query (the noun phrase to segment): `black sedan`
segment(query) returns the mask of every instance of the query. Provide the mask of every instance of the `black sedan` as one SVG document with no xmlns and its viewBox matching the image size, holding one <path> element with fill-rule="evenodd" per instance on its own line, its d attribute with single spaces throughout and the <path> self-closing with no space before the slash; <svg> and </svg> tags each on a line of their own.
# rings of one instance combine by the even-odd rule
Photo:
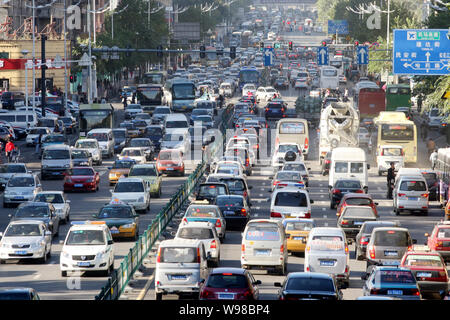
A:
<svg viewBox="0 0 450 320">
<path fill-rule="evenodd" d="M 330 208 L 335 209 L 341 200 L 344 195 L 348 193 L 364 193 L 364 191 L 359 180 L 353 179 L 338 179 L 330 190 L 330 195 L 329 193 L 330 201 Z"/>
<path fill-rule="evenodd" d="M 328 274 L 307 272 L 291 272 L 287 277 L 283 284 L 275 281 L 274 286 L 279 287 L 278 299 L 281 300 L 342 300 L 343 296 L 342 292 L 338 286 L 334 277 Z"/>
<path fill-rule="evenodd" d="M 246 225 L 250 218 L 250 208 L 246 200 L 243 196 L 237 195 L 219 195 L 216 199 L 216 204 L 221 211 L 226 221 L 226 225 L 228 230 L 232 229 L 233 230 L 238 229 L 243 231 Z"/>
</svg>

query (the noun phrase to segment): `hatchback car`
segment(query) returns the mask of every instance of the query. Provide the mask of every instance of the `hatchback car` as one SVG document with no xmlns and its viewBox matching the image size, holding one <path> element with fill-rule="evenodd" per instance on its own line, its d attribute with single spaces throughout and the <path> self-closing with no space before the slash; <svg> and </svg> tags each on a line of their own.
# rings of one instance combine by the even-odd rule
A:
<svg viewBox="0 0 450 320">
<path fill-rule="evenodd" d="M 226 221 L 223 216 L 219 207 L 215 205 L 201 204 L 196 203 L 192 204 L 187 208 L 182 220 L 182 224 L 186 224 L 192 222 L 208 222 L 215 226 L 218 235 L 221 242 L 225 239 L 226 231 Z"/>
<path fill-rule="evenodd" d="M 374 212 L 375 216 L 378 216 L 377 207 L 378 203 L 373 201 L 372 196 L 368 194 L 360 193 L 346 193 L 342 198 L 338 206 L 337 205 L 337 210 L 336 214 L 338 218 L 340 218 L 339 217 L 346 206 L 366 206 L 372 208 L 373 212 Z"/>
<path fill-rule="evenodd" d="M 110 190 L 112 195 L 113 200 L 117 199 L 133 206 L 135 210 L 139 210 L 143 213 L 147 213 L 150 207 L 150 195 L 149 190 L 145 182 L 140 178 L 120 178 L 116 185 L 114 189 Z"/>
<path fill-rule="evenodd" d="M 359 180 L 353 179 L 337 179 L 334 185 L 330 190 L 329 196 L 330 198 L 330 209 L 335 209 L 345 194 L 352 193 L 364 193 L 364 191 Z"/>
<path fill-rule="evenodd" d="M 303 189 L 299 189 L 295 187 L 287 187 L 275 190 L 272 194 L 270 201 L 270 215 L 271 219 L 298 218 L 311 218 L 311 204 L 315 202 L 310 198 L 308 191 Z"/>
<path fill-rule="evenodd" d="M 67 170 L 65 175 L 63 189 L 64 187 L 64 192 L 83 191 L 91 191 L 93 192 L 98 191 L 100 182 L 100 174 L 91 167 L 74 167 Z"/>
<path fill-rule="evenodd" d="M 66 199 L 65 194 L 61 191 L 43 191 L 36 194 L 36 195 L 32 201 L 35 202 L 40 202 L 51 203 L 55 209 L 55 213 L 59 216 L 60 220 L 67 224 L 70 219 L 70 205 L 71 201 Z"/>
<path fill-rule="evenodd" d="M 393 190 L 393 206 L 395 214 L 398 215 L 403 211 L 407 210 L 412 212 L 419 211 L 423 215 L 428 215 L 429 193 L 426 180 L 421 176 L 400 176 L 396 181 Z"/>
<path fill-rule="evenodd" d="M 366 256 L 366 249 L 371 237 L 372 232 L 374 228 L 381 227 L 400 227 L 400 221 L 394 221 L 378 220 L 376 221 L 368 221 L 364 222 L 355 238 L 355 256 L 356 260 L 365 260 Z"/>
<path fill-rule="evenodd" d="M 306 167 L 303 161 L 288 161 L 290 162 L 285 162 L 282 168 L 280 169 L 283 171 L 295 171 L 300 172 L 301 175 L 306 187 L 310 186 L 309 185 L 309 172 L 310 168 L 306 168 Z"/>
<path fill-rule="evenodd" d="M 134 160 L 137 163 L 144 163 L 147 161 L 147 157 L 144 150 L 140 147 L 136 148 L 126 147 L 128 148 L 124 148 L 118 157 L 119 160 L 130 159 Z"/>
<path fill-rule="evenodd" d="M 300 172 L 296 171 L 286 170 L 279 170 L 275 175 L 272 180 L 271 188 L 272 192 L 276 189 L 278 184 L 286 182 L 291 182 L 298 183 L 304 185 L 305 185 L 305 183 Z"/>
<path fill-rule="evenodd" d="M 20 205 L 14 213 L 7 216 L 11 218 L 11 221 L 24 220 L 33 220 L 45 222 L 47 229 L 51 231 L 53 236 L 59 236 L 60 219 L 56 212 L 55 207 L 50 203 L 32 202 L 28 202 Z"/>
<path fill-rule="evenodd" d="M 337 222 L 337 226 L 342 229 L 345 233 L 348 240 L 355 240 L 357 234 L 358 234 L 363 223 L 367 221 L 376 221 L 377 219 L 372 209 L 373 208 L 362 206 L 346 206 L 339 217 Z"/>
<path fill-rule="evenodd" d="M 303 253 L 305 252 L 306 244 L 310 232 L 316 225 L 314 219 L 291 218 L 283 219 L 283 223 L 287 240 L 287 246 L 288 252 L 294 254 Z"/>
<path fill-rule="evenodd" d="M 130 238 L 135 241 L 139 238 L 139 217 L 134 210 L 133 206 L 123 203 L 116 203 L 113 201 L 110 203 L 105 205 L 101 208 L 97 214 L 93 215 L 93 218 L 99 221 L 104 221 L 109 228 L 113 238 Z"/>
<path fill-rule="evenodd" d="M 260 285 L 261 281 L 255 279 L 249 271 L 239 268 L 217 268 L 212 270 L 200 290 L 200 300 L 259 300 L 259 290 L 258 285 Z"/>
<path fill-rule="evenodd" d="M 29 173 L 16 173 L 9 179 L 4 191 L 3 198 L 3 207 L 5 208 L 11 205 L 16 205 L 27 201 L 31 201 L 37 193 L 42 191 L 41 183 L 37 175 Z"/>
<path fill-rule="evenodd" d="M 185 172 L 185 166 L 182 153 L 178 150 L 172 150 L 169 149 L 165 150 L 160 151 L 156 160 L 157 168 L 160 172 L 169 175 L 175 175 L 184 176 Z"/>
<path fill-rule="evenodd" d="M 329 274 L 324 273 L 298 272 L 293 272 L 288 274 L 288 275 L 283 283 L 277 282 L 273 283 L 275 287 L 280 287 L 278 294 L 278 300 L 321 300 L 330 301 L 343 299 L 343 294 L 336 282 L 335 277 Z"/>
</svg>

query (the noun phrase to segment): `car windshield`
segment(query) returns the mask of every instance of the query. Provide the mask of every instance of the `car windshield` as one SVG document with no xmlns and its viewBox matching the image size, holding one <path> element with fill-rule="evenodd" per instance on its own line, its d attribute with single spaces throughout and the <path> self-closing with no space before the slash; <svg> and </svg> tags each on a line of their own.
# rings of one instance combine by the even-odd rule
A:
<svg viewBox="0 0 450 320">
<path fill-rule="evenodd" d="M 40 229 L 38 224 L 11 224 L 7 229 L 4 235 L 6 237 L 16 237 L 35 236 L 41 236 L 41 229 Z"/>
<path fill-rule="evenodd" d="M 132 167 L 135 162 L 133 161 L 115 161 L 112 168 L 115 169 L 128 169 Z"/>
<path fill-rule="evenodd" d="M 88 151 L 82 150 L 72 150 L 72 159 L 85 159 L 90 157 L 90 153 Z"/>
<path fill-rule="evenodd" d="M 140 139 L 138 140 L 134 139 L 130 141 L 130 147 L 147 147 L 151 146 L 151 144 L 150 140 L 144 139 Z"/>
<path fill-rule="evenodd" d="M 402 181 L 400 185 L 400 190 L 403 191 L 426 191 L 427 189 L 426 184 L 422 181 Z"/>
<path fill-rule="evenodd" d="M 286 192 L 282 191 L 277 193 L 276 196 L 274 205 L 277 206 L 298 207 L 308 207 L 307 198 L 305 194 L 306 193 L 298 192 Z"/>
<path fill-rule="evenodd" d="M 279 241 L 280 239 L 280 235 L 278 227 L 273 225 L 274 224 L 251 224 L 248 228 L 245 237 L 246 240 L 255 241 Z"/>
<path fill-rule="evenodd" d="M 151 135 L 157 135 L 162 136 L 162 129 L 160 128 L 147 128 L 146 130 L 146 134 Z"/>
<path fill-rule="evenodd" d="M 148 123 L 144 120 L 133 120 L 133 124 L 136 126 L 141 127 L 145 127 L 147 124 Z"/>
<path fill-rule="evenodd" d="M 37 218 L 48 217 L 49 215 L 49 209 L 48 207 L 44 205 L 39 205 L 41 206 L 27 206 L 19 207 L 16 212 L 14 216 L 16 218 Z"/>
<path fill-rule="evenodd" d="M 102 230 L 72 230 L 69 234 L 66 241 L 65 245 L 105 245 L 105 243 L 104 234 Z"/>
<path fill-rule="evenodd" d="M 206 109 L 194 109 L 192 112 L 191 116 L 208 115 L 208 110 Z"/>
<path fill-rule="evenodd" d="M 287 221 L 285 225 L 285 230 L 288 231 L 309 231 L 314 227 L 314 223 L 309 221 Z"/>
<path fill-rule="evenodd" d="M 424 173 L 423 171 L 422 176 L 426 179 L 427 183 L 428 184 L 429 184 L 433 182 L 436 182 L 438 180 L 437 175 L 436 173 L 432 172 Z"/>
<path fill-rule="evenodd" d="M 7 164 L 9 165 L 4 165 L 0 166 L 0 173 L 26 173 L 27 171 L 25 166 L 23 165 Z"/>
<path fill-rule="evenodd" d="M 361 189 L 361 185 L 359 181 L 337 181 L 335 187 L 335 188 L 339 188 L 356 189 Z"/>
<path fill-rule="evenodd" d="M 214 197 L 218 195 L 224 195 L 226 194 L 226 190 L 225 187 L 221 186 L 211 185 L 207 185 L 205 186 L 201 186 L 199 191 L 199 195 L 202 196 L 212 196 Z"/>
<path fill-rule="evenodd" d="M 372 208 L 363 206 L 356 208 L 350 207 L 346 207 L 343 212 L 342 216 L 346 218 L 374 218 L 375 216 L 372 210 Z"/>
<path fill-rule="evenodd" d="M 131 218 L 133 217 L 133 213 L 131 208 L 127 206 L 106 206 L 108 207 L 103 207 L 99 212 L 97 216 L 97 218 L 101 219 L 104 218 Z"/>
<path fill-rule="evenodd" d="M 188 123 L 186 121 L 182 120 L 180 121 L 167 121 L 166 124 L 166 128 L 186 128 L 188 127 Z"/>
<path fill-rule="evenodd" d="M 293 151 L 297 153 L 299 152 L 298 146 L 296 145 L 280 145 L 278 151 L 279 152 L 280 152 L 284 153 L 289 151 Z"/>
<path fill-rule="evenodd" d="M 182 134 L 165 134 L 163 138 L 163 141 L 183 141 L 184 137 L 184 135 Z"/>
<path fill-rule="evenodd" d="M 47 132 L 47 130 L 43 128 L 33 128 L 35 129 L 31 129 L 29 132 L 29 134 L 46 134 Z"/>
<path fill-rule="evenodd" d="M 156 108 L 153 113 L 153 115 L 158 114 L 170 114 L 170 109 L 168 108 Z"/>
<path fill-rule="evenodd" d="M 70 159 L 70 152 L 67 150 L 51 150 L 45 149 L 43 152 L 43 159 L 48 160 L 55 160 Z"/>
<path fill-rule="evenodd" d="M 239 175 L 239 168 L 235 166 L 225 165 L 220 165 L 222 166 L 218 166 L 216 170 L 216 173 L 221 174 L 228 174 Z M 229 188 L 230 190 L 230 185 Z"/>
<path fill-rule="evenodd" d="M 403 283 L 401 284 L 412 283 L 410 284 L 416 283 L 416 281 L 411 271 L 391 270 L 381 270 L 376 273 L 375 278 L 377 282 L 382 283 Z"/>
<path fill-rule="evenodd" d="M 58 193 L 53 194 L 49 193 L 44 193 L 46 194 L 37 194 L 34 200 L 32 200 L 36 202 L 40 202 L 53 203 L 60 204 L 64 203 L 64 199 L 62 195 Z"/>
<path fill-rule="evenodd" d="M 437 237 L 438 239 L 443 238 L 450 238 L 450 228 L 439 228 L 438 230 Z"/>
<path fill-rule="evenodd" d="M 294 277 L 289 279 L 286 285 L 286 290 L 312 291 L 321 292 L 334 292 L 335 290 L 332 279 L 324 279 L 309 277 L 304 277 L 306 278 L 300 277 Z"/>
<path fill-rule="evenodd" d="M 197 252 L 196 248 L 190 247 L 164 247 L 160 249 L 159 255 L 160 262 L 165 263 L 197 263 Z"/>
<path fill-rule="evenodd" d="M 124 149 L 121 153 L 120 155 L 123 156 L 129 156 L 127 157 L 134 156 L 142 156 L 141 151 L 140 149 Z"/>
<path fill-rule="evenodd" d="M 407 232 L 395 230 L 390 230 L 386 231 L 385 230 L 381 231 L 374 231 L 375 233 L 374 245 L 380 246 L 401 247 L 407 247 L 409 243 L 408 242 L 408 237 Z"/>
<path fill-rule="evenodd" d="M 220 217 L 220 215 L 216 207 L 206 206 L 197 206 L 193 207 L 189 207 L 186 212 L 186 217 L 202 217 L 211 218 Z"/>
<path fill-rule="evenodd" d="M 372 200 L 367 198 L 347 198 L 345 201 L 346 205 L 367 206 L 373 205 L 372 204 Z"/>
<path fill-rule="evenodd" d="M 177 238 L 190 239 L 214 239 L 214 235 L 212 229 L 208 228 L 186 227 L 188 228 L 181 228 L 177 235 Z"/>
<path fill-rule="evenodd" d="M 216 200 L 216 204 L 219 206 L 232 207 L 236 206 L 237 207 L 242 207 L 244 204 L 244 199 L 240 197 L 226 197 L 218 196 Z"/>
<path fill-rule="evenodd" d="M 114 138 L 121 138 L 125 139 L 126 137 L 126 131 L 124 130 L 114 130 L 113 133 Z"/>
<path fill-rule="evenodd" d="M 60 135 L 48 135 L 43 139 L 43 143 L 63 142 L 65 141 L 64 136 Z"/>
<path fill-rule="evenodd" d="M 134 110 L 141 109 L 141 106 L 139 105 L 129 105 L 128 104 L 127 109 L 133 109 Z"/>
<path fill-rule="evenodd" d="M 153 166 L 149 167 L 133 167 L 130 171 L 129 176 L 157 176 L 156 168 Z"/>
<path fill-rule="evenodd" d="M 159 156 L 159 160 L 180 160 L 181 158 L 181 156 L 179 152 L 172 152 L 168 151 L 170 152 L 160 152 Z"/>
<path fill-rule="evenodd" d="M 300 173 L 296 172 L 285 172 L 281 171 L 276 174 L 275 180 L 282 181 L 300 181 L 302 178 Z"/>
<path fill-rule="evenodd" d="M 96 139 L 98 141 L 108 141 L 108 134 L 106 133 L 101 133 L 98 132 L 94 133 L 88 133 L 87 138 L 94 139 Z"/>
<path fill-rule="evenodd" d="M 73 176 L 93 176 L 94 174 L 94 170 L 89 168 L 75 168 L 68 170 L 68 175 Z"/>
<path fill-rule="evenodd" d="M 244 191 L 245 189 L 245 185 L 242 179 L 226 178 L 222 178 L 217 181 L 223 183 L 227 184 L 229 190 L 232 191 Z"/>
<path fill-rule="evenodd" d="M 115 187 L 114 192 L 121 192 L 125 193 L 130 192 L 144 192 L 144 187 L 142 183 L 143 182 L 121 182 L 119 181 Z"/>
<path fill-rule="evenodd" d="M 98 143 L 97 143 L 94 141 L 78 141 L 75 146 L 77 148 L 98 148 Z"/>
<path fill-rule="evenodd" d="M 226 288 L 243 289 L 248 288 L 248 281 L 245 275 L 226 273 L 211 274 L 208 278 L 206 285 L 206 287 L 213 288 Z"/>
<path fill-rule="evenodd" d="M 410 254 L 406 256 L 404 264 L 407 266 L 412 266 L 433 267 L 444 267 L 444 266 L 439 255 L 424 255 L 414 254 Z"/>
<path fill-rule="evenodd" d="M 9 179 L 7 187 L 33 187 L 35 186 L 35 182 L 33 177 L 13 177 Z"/>
<path fill-rule="evenodd" d="M 292 171 L 298 171 L 304 173 L 306 173 L 306 169 L 305 165 L 300 163 L 296 164 L 295 163 L 293 164 L 288 162 L 284 165 L 283 170 Z"/>
<path fill-rule="evenodd" d="M 311 250 L 322 251 L 340 251 L 344 249 L 344 247 L 343 240 L 341 236 L 328 236 L 322 235 L 320 236 L 318 235 L 313 237 L 310 244 Z"/>
<path fill-rule="evenodd" d="M 381 156 L 401 156 L 402 154 L 402 149 L 400 148 L 383 148 Z"/>
<path fill-rule="evenodd" d="M 202 116 L 198 116 L 196 119 L 197 121 L 206 122 L 212 122 L 212 118 L 211 116 L 201 115 Z"/>
<path fill-rule="evenodd" d="M 135 119 L 150 120 L 151 118 L 151 116 L 149 114 L 145 113 L 144 114 L 140 114 L 136 115 Z"/>
</svg>

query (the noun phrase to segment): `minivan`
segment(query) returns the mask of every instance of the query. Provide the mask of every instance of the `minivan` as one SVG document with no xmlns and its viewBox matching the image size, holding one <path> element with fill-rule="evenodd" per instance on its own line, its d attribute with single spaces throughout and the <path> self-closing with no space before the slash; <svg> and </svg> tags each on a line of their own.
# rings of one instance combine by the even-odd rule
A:
<svg viewBox="0 0 450 320">
<path fill-rule="evenodd" d="M 270 202 L 270 215 L 271 219 L 299 218 L 311 218 L 311 204 L 315 202 L 310 199 L 308 191 L 291 186 L 290 186 L 279 189 L 276 189 L 273 193 Z"/>
<path fill-rule="evenodd" d="M 0 121 L 5 121 L 9 123 L 15 128 L 19 127 L 25 129 L 29 127 L 34 127 L 36 126 L 38 122 L 38 118 L 35 112 L 27 111 L 17 111 L 19 112 L 0 113 Z"/>
<path fill-rule="evenodd" d="M 331 163 L 329 171 L 329 188 L 331 188 L 339 178 L 354 178 L 360 180 L 361 184 L 366 194 L 368 191 L 368 170 L 370 166 L 367 161 L 366 154 L 364 150 L 360 148 L 350 147 L 339 147 L 332 150 L 331 159 Z"/>
<path fill-rule="evenodd" d="M 114 149 L 115 143 L 114 136 L 112 130 L 112 129 L 103 128 L 99 128 L 97 129 L 93 129 L 88 132 L 86 138 L 95 139 L 98 141 L 101 150 L 102 156 L 105 156 L 111 158 L 114 156 Z"/>
<path fill-rule="evenodd" d="M 164 123 L 165 133 L 171 133 L 174 131 L 178 131 L 178 132 L 183 129 L 185 129 L 187 133 L 189 126 L 189 122 L 184 114 L 168 114 L 165 118 Z"/>
<path fill-rule="evenodd" d="M 395 214 L 398 215 L 405 210 L 414 211 L 418 211 L 422 213 L 422 215 L 428 215 L 429 193 L 427 183 L 425 179 L 422 175 L 416 175 L 412 176 L 406 175 L 401 177 L 395 182 L 393 190 L 393 205 Z"/>
<path fill-rule="evenodd" d="M 64 176 L 65 172 L 69 169 L 73 167 L 71 152 L 70 146 L 63 144 L 59 144 L 57 145 L 52 145 L 48 146 L 43 150 L 41 164 L 41 179 L 44 180 L 49 177 L 60 177 Z"/>
<path fill-rule="evenodd" d="M 242 235 L 241 250 L 241 267 L 245 269 L 249 269 L 254 267 L 274 269 L 279 275 L 285 275 L 287 270 L 288 257 L 287 242 L 283 225 L 281 220 L 259 219 L 255 219 L 248 222 Z"/>
<path fill-rule="evenodd" d="M 159 246 L 157 255 L 155 271 L 155 288 L 156 300 L 162 300 L 162 295 L 171 294 L 177 294 L 179 295 L 188 294 L 195 298 L 198 298 L 201 283 L 208 277 L 208 268 L 207 263 L 208 257 L 202 240 L 174 239 L 162 241 Z"/>
<path fill-rule="evenodd" d="M 304 272 L 314 272 L 325 273 L 333 275 L 336 277 L 338 283 L 344 285 L 341 287 L 348 287 L 350 270 L 349 263 L 349 252 L 346 237 L 344 232 L 341 228 L 323 227 L 312 228 L 309 234 L 306 247 L 305 253 Z"/>
</svg>

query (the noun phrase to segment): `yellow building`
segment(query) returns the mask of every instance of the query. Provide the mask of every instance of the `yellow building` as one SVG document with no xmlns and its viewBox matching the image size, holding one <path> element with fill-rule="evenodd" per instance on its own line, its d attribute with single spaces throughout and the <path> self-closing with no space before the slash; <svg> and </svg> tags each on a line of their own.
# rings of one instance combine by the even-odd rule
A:
<svg viewBox="0 0 450 320">
<path fill-rule="evenodd" d="M 33 40 L 0 40 L 0 88 L 1 92 L 6 91 L 18 91 L 25 92 L 25 83 L 28 77 L 28 93 L 32 94 L 33 74 L 31 65 L 33 48 Z M 57 87 L 64 91 L 64 67 L 56 68 L 52 64 L 46 71 L 47 88 Z M 46 40 L 46 55 L 47 65 L 53 61 L 58 54 L 64 61 L 64 40 Z M 35 55 L 36 63 L 40 63 L 41 53 L 41 41 L 36 38 L 35 45 Z M 35 77 L 36 91 L 39 91 L 41 80 L 41 71 L 39 65 L 35 71 Z M 70 58 L 70 41 L 67 41 L 67 54 L 69 60 Z M 25 66 L 28 60 L 29 66 L 26 78 Z M 70 69 L 68 64 L 67 71 L 67 78 L 70 74 Z M 29 52 L 24 55 L 23 53 L 25 50 Z"/>
</svg>

